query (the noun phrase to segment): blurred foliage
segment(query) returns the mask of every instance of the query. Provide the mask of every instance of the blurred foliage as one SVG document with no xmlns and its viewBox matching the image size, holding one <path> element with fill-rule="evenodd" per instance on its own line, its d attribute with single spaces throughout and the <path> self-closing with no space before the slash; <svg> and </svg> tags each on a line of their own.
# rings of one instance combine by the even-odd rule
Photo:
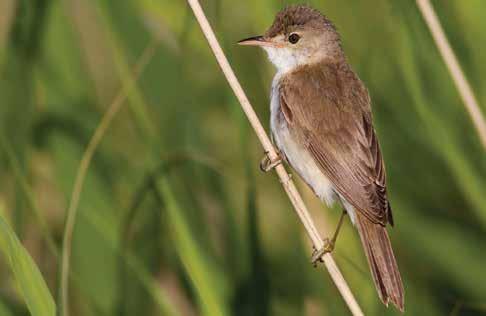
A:
<svg viewBox="0 0 486 316">
<path fill-rule="evenodd" d="M 46 315 L 55 315 L 55 304 L 47 286 L 34 262 L 6 222 L 0 216 L 0 245 L 3 251 L 4 256 L 7 260 L 17 283 L 19 291 L 25 300 L 31 315 L 39 316 Z"/>
<path fill-rule="evenodd" d="M 2 241 L 12 226 L 16 235 L 8 235 L 25 262 L 33 263 L 16 240 L 20 240 L 38 266 L 27 268 L 11 254 L 0 259 L 0 315 L 27 315 L 33 304 L 19 290 L 19 280 L 42 275 L 53 297 L 58 298 L 61 242 L 66 211 L 79 161 L 98 123 L 120 90 L 128 94 L 127 102 L 116 117 L 95 154 L 83 188 L 73 238 L 69 297 L 71 315 L 345 315 L 348 310 L 324 269 L 314 269 L 309 262 L 311 247 L 275 176 L 259 174 L 257 164 L 263 153 L 216 63 L 185 1 L 1 0 L 0 5 L 0 94 L 4 102 L 0 110 L 0 209 L 10 226 L 1 221 Z M 330 17 L 340 30 L 348 59 L 368 87 L 373 101 L 374 120 L 385 157 L 396 226 L 390 232 L 406 289 L 406 312 L 410 315 L 486 315 L 486 193 L 486 160 L 477 135 L 413 1 L 382 0 L 364 1 L 307 1 Z M 269 88 L 274 71 L 262 51 L 235 46 L 237 40 L 264 32 L 279 9 L 293 1 L 247 1 L 203 0 L 205 10 L 233 66 L 263 122 L 268 122 Z M 486 104 L 486 21 L 483 17 L 486 1 L 434 1 L 437 13 L 481 104 Z M 338 242 L 334 256 L 367 315 L 397 315 L 393 308 L 385 309 L 377 297 L 357 235 L 347 222 Z M 323 234 L 333 228 L 341 212 L 326 209 L 303 184 L 299 184 Z M 156 41 L 157 51 L 137 81 L 130 74 L 143 52 Z"/>
</svg>

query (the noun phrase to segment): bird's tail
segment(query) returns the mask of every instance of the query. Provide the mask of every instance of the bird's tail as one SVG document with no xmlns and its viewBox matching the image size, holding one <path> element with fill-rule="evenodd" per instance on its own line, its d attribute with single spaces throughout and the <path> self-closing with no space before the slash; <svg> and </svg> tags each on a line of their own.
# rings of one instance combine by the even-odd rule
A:
<svg viewBox="0 0 486 316">
<path fill-rule="evenodd" d="M 402 312 L 404 309 L 404 292 L 401 278 L 393 252 L 388 234 L 386 228 L 380 224 L 374 223 L 364 216 L 356 212 L 357 226 L 368 261 L 376 288 L 382 302 L 387 306 L 389 301 Z"/>
</svg>

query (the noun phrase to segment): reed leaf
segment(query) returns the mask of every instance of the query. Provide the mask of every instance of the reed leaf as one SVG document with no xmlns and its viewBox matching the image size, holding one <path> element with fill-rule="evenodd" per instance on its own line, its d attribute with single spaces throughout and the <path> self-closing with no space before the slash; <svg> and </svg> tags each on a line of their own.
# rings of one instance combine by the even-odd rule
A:
<svg viewBox="0 0 486 316">
<path fill-rule="evenodd" d="M 0 244 L 1 250 L 14 276 L 16 285 L 21 293 L 30 312 L 34 316 L 54 316 L 56 311 L 56 306 L 49 290 L 36 264 L 27 251 L 23 246 L 13 231 L 5 221 L 3 217 L 0 217 Z"/>
</svg>

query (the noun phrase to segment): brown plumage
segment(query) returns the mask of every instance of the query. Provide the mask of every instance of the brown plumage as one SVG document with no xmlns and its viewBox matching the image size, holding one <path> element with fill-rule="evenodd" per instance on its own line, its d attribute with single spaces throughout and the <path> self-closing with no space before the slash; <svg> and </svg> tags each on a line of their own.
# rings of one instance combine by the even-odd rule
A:
<svg viewBox="0 0 486 316">
<path fill-rule="evenodd" d="M 292 118 L 287 122 L 291 130 L 306 146 L 327 177 L 333 182 L 337 189 L 352 205 L 361 210 L 366 217 L 373 222 L 385 225 L 392 218 L 386 194 L 386 183 L 384 166 L 377 138 L 373 128 L 369 96 L 363 84 L 345 62 L 326 61 L 321 63 L 303 66 L 282 77 L 280 84 L 281 106 Z"/>
<path fill-rule="evenodd" d="M 305 25 L 308 27 L 314 27 L 318 28 L 325 27 L 330 27 L 335 30 L 334 26 L 330 20 L 318 11 L 308 6 L 290 6 L 279 12 L 276 16 L 274 22 L 264 35 L 268 37 L 273 37 L 279 34 L 290 32 L 290 29 L 296 27 Z"/>
<path fill-rule="evenodd" d="M 291 132 L 309 151 L 321 170 L 331 181 L 337 190 L 356 210 L 357 226 L 362 242 L 380 298 L 387 305 L 389 300 L 402 311 L 404 303 L 403 286 L 385 226 L 388 222 L 393 224 L 391 209 L 387 196 L 385 170 L 377 138 L 373 128 L 369 94 L 365 87 L 345 61 L 330 59 L 321 63 L 302 66 L 283 76 L 280 82 L 280 91 L 282 112 Z"/>
<path fill-rule="evenodd" d="M 401 278 L 386 229 L 387 224 L 393 225 L 392 211 L 387 196 L 385 168 L 377 136 L 373 127 L 370 98 L 367 89 L 348 64 L 340 43 L 340 37 L 332 23 L 318 11 L 306 6 L 291 6 L 277 14 L 273 24 L 264 36 L 247 39 L 241 44 L 262 46 L 269 53 L 269 57 L 279 70 L 274 80 L 273 86 L 271 112 L 271 127 L 276 144 L 285 158 L 321 199 L 328 201 L 331 194 L 337 196 L 353 219 L 359 233 L 379 296 L 384 304 L 392 303 L 402 312 L 404 308 L 404 292 Z"/>
</svg>

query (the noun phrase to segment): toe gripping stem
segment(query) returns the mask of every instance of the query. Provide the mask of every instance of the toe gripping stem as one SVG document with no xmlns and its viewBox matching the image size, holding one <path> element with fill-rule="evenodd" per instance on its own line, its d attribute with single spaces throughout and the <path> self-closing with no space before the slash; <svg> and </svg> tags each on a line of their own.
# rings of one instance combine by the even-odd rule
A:
<svg viewBox="0 0 486 316">
<path fill-rule="evenodd" d="M 334 250 L 336 241 L 340 230 L 343 223 L 344 217 L 346 216 L 347 212 L 344 210 L 341 215 L 339 220 L 338 225 L 332 239 L 326 238 L 324 240 L 324 246 L 320 249 L 315 249 L 314 247 L 314 252 L 313 252 L 311 261 L 314 267 L 316 267 L 319 262 L 323 262 L 322 260 L 322 256 L 327 253 L 331 253 Z"/>
<path fill-rule="evenodd" d="M 314 267 L 317 267 L 318 263 L 323 262 L 322 257 L 322 256 L 327 253 L 331 253 L 334 249 L 335 245 L 335 243 L 327 238 L 325 239 L 324 240 L 324 244 L 322 248 L 318 249 L 314 249 L 311 261 Z"/>
<path fill-rule="evenodd" d="M 278 157 L 276 159 L 272 160 L 269 158 L 269 152 L 267 151 L 265 151 L 265 155 L 261 161 L 260 163 L 260 167 L 261 171 L 266 172 L 267 172 L 273 169 L 277 166 L 281 164 L 282 162 L 281 154 L 278 151 L 277 154 Z"/>
</svg>

